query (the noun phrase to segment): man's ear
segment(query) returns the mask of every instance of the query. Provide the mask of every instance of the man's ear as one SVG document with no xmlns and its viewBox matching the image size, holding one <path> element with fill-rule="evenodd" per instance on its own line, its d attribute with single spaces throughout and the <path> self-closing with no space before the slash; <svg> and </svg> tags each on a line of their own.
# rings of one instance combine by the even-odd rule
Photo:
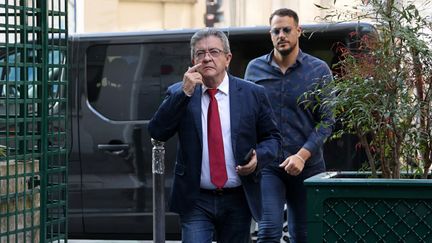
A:
<svg viewBox="0 0 432 243">
<path fill-rule="evenodd" d="M 195 64 L 195 63 L 194 59 L 191 59 L 192 66 L 196 65 Z"/>
<path fill-rule="evenodd" d="M 298 31 L 298 37 L 300 37 L 302 33 L 302 27 L 301 29 L 300 24 L 297 28 L 299 29 L 297 29 Z"/>
<path fill-rule="evenodd" d="M 227 61 L 226 65 L 226 69 L 228 69 L 230 62 L 232 58 L 232 54 L 231 53 L 227 53 L 229 54 L 226 54 Z"/>
</svg>

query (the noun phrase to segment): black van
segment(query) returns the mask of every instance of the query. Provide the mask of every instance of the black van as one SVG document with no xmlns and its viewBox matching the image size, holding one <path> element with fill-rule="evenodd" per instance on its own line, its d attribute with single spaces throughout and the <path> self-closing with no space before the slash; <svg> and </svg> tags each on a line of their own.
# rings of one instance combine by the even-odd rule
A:
<svg viewBox="0 0 432 243">
<path fill-rule="evenodd" d="M 69 120 L 68 133 L 70 149 L 68 172 L 69 238 L 152 239 L 152 178 L 151 157 L 152 147 L 147 129 L 148 122 L 164 97 L 166 88 L 173 83 L 181 80 L 184 73 L 191 64 L 189 41 L 195 30 L 175 30 L 129 33 L 83 34 L 70 36 L 69 41 Z M 331 66 L 340 59 L 336 46 L 343 45 L 348 48 L 355 48 L 361 35 L 376 32 L 374 26 L 362 23 L 329 24 L 302 25 L 305 34 L 301 37 L 300 46 L 303 51 L 323 59 Z M 268 27 L 224 28 L 230 42 L 233 56 L 229 72 L 242 78 L 246 67 L 250 60 L 271 51 L 272 47 Z M 338 140 L 328 142 L 325 146 L 325 154 L 328 170 L 345 170 L 356 169 L 361 165 L 362 157 L 354 150 L 355 139 L 349 136 Z M 166 150 L 165 163 L 166 179 L 165 194 L 169 196 L 175 154 L 176 138 L 165 143 Z M 180 230 L 177 214 L 166 212 L 166 239 L 178 239 Z"/>
</svg>

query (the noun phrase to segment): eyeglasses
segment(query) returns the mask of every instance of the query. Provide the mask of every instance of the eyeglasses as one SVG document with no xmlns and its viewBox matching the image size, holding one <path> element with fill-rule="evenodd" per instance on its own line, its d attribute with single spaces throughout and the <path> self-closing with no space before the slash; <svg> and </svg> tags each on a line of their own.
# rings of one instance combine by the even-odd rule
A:
<svg viewBox="0 0 432 243">
<path fill-rule="evenodd" d="M 211 57 L 215 58 L 219 57 L 222 52 L 223 54 L 223 51 L 219 49 L 215 48 L 211 48 L 213 49 L 207 50 L 209 51 L 201 50 L 196 51 L 194 55 L 197 60 L 201 60 L 205 58 L 206 54 L 209 53 Z"/>
<path fill-rule="evenodd" d="M 270 33 L 277 36 L 278 35 L 279 35 L 281 31 L 285 34 L 288 34 L 293 30 L 289 27 L 285 27 L 281 28 L 274 28 L 270 30 Z"/>
</svg>

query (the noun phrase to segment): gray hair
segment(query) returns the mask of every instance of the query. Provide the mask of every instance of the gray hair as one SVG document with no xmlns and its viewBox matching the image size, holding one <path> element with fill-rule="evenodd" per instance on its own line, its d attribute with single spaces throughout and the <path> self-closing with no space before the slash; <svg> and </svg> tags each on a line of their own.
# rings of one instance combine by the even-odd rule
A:
<svg viewBox="0 0 432 243">
<path fill-rule="evenodd" d="M 198 30 L 192 37 L 190 41 L 191 55 L 191 59 L 193 59 L 194 58 L 195 48 L 196 43 L 201 40 L 208 37 L 213 36 L 217 37 L 218 38 L 222 41 L 223 45 L 223 51 L 226 53 L 231 53 L 230 48 L 229 41 L 225 33 L 217 29 L 213 28 L 203 28 L 205 29 Z"/>
</svg>

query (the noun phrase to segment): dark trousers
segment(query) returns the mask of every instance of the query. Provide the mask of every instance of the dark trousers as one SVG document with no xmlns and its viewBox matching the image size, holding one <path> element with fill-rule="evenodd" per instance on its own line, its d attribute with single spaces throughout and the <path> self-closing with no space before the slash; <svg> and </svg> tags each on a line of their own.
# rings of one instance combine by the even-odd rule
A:
<svg viewBox="0 0 432 243">
<path fill-rule="evenodd" d="M 185 214 L 180 215 L 182 231 L 182 243 L 211 243 L 215 232 L 216 236 L 217 242 L 222 243 L 250 243 L 251 214 L 243 191 L 219 194 L 208 192 L 201 192 L 193 210 Z"/>
<path fill-rule="evenodd" d="M 282 235 L 284 211 L 284 205 L 287 204 L 288 214 L 288 226 L 290 237 L 290 242 L 293 243 L 307 242 L 307 213 L 306 209 L 307 205 L 306 189 L 303 183 L 304 180 L 318 173 L 325 171 L 325 166 L 323 162 L 310 167 L 306 167 L 298 176 L 292 176 L 287 173 L 276 164 L 272 164 L 263 169 L 262 176 L 261 187 L 263 202 L 263 212 L 262 219 L 259 223 L 258 242 L 263 243 L 275 242 L 279 243 Z"/>
</svg>

